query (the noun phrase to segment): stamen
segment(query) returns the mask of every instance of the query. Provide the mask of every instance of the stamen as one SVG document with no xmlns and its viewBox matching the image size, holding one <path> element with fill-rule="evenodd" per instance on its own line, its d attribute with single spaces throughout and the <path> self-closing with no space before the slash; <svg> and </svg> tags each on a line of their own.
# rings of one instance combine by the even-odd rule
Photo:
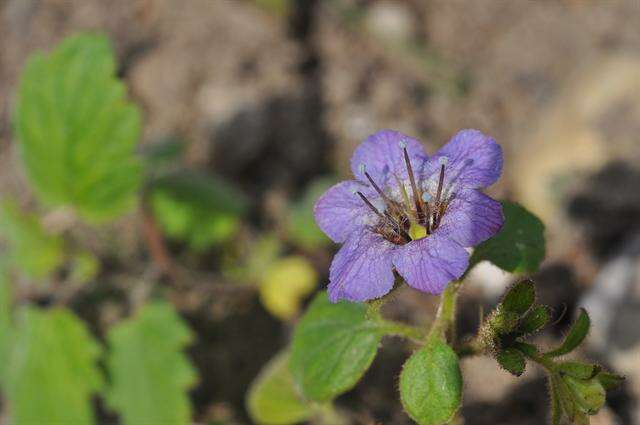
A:
<svg viewBox="0 0 640 425">
<path fill-rule="evenodd" d="M 424 216 L 424 205 L 416 184 L 414 175 L 408 154 L 406 147 L 403 149 L 404 157 L 408 173 L 413 194 L 413 197 L 416 208 L 416 218 L 419 222 Z"/>
<path fill-rule="evenodd" d="M 422 199 L 424 202 L 428 202 L 431 201 L 432 197 L 430 193 L 426 192 L 425 191 L 422 195 Z"/>
<path fill-rule="evenodd" d="M 408 212 L 411 208 L 411 205 L 406 189 L 404 185 L 396 175 L 394 173 L 394 177 L 396 181 L 396 183 L 400 189 L 403 200 L 404 206 Z"/>
<path fill-rule="evenodd" d="M 365 171 L 364 174 L 378 194 L 379 194 L 384 201 L 387 207 L 387 209 L 392 208 L 393 208 L 393 203 L 374 181 L 369 174 Z"/>
<path fill-rule="evenodd" d="M 443 185 L 445 166 L 444 162 L 441 166 L 440 170 L 439 181 L 437 191 L 436 200 L 436 204 L 440 203 Z"/>
<path fill-rule="evenodd" d="M 445 166 L 446 161 L 443 162 L 442 160 L 447 158 L 440 158 L 441 165 L 438 185 L 435 203 L 435 209 L 434 207 L 432 226 L 433 228 L 437 227 L 439 223 L 439 217 L 441 209 L 441 198 L 443 186 Z"/>
<path fill-rule="evenodd" d="M 376 207 L 359 191 L 355 192 L 363 201 L 375 214 L 384 219 L 384 217 Z"/>
</svg>

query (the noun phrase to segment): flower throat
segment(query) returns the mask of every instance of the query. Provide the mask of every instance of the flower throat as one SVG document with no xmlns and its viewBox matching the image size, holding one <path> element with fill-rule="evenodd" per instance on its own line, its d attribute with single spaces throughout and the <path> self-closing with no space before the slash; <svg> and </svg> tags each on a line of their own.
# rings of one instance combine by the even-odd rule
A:
<svg viewBox="0 0 640 425">
<path fill-rule="evenodd" d="M 362 192 L 358 191 L 356 193 L 362 200 L 376 215 L 379 219 L 378 223 L 373 226 L 375 232 L 381 235 L 387 240 L 397 245 L 403 245 L 413 240 L 421 239 L 433 233 L 437 229 L 450 201 L 443 199 L 443 187 L 446 158 L 442 158 L 437 189 L 435 198 L 427 191 L 421 192 L 418 187 L 405 143 L 401 142 L 399 147 L 403 150 L 404 158 L 412 193 L 411 201 L 404 184 L 395 176 L 396 181 L 402 196 L 402 203 L 392 199 L 382 191 L 367 171 L 364 164 L 360 164 L 360 170 L 368 180 L 371 186 L 380 196 L 384 203 L 384 208 L 382 212 L 372 204 Z"/>
</svg>

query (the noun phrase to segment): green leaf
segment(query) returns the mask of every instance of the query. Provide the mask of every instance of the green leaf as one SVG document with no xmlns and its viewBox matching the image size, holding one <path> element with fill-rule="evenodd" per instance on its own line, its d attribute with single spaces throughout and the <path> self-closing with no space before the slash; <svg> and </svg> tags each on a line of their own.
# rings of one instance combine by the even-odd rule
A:
<svg viewBox="0 0 640 425">
<path fill-rule="evenodd" d="M 28 60 L 18 88 L 15 122 L 15 130 L 21 154 L 30 182 L 42 201 L 50 205 L 68 205 L 74 207 L 79 215 L 92 222 L 103 221 L 115 217 L 133 206 L 141 175 L 141 165 L 134 152 L 140 133 L 140 115 L 137 107 L 125 100 L 125 86 L 116 79 L 114 57 L 110 44 L 105 36 L 85 34 L 66 38 L 50 55 L 34 54 Z"/>
<path fill-rule="evenodd" d="M 365 304 L 342 302 L 334 304 L 329 302 L 325 292 L 318 294 L 301 320 L 294 332 L 290 365 L 294 379 L 306 397 L 318 401 L 327 401 L 352 388 L 357 383 L 373 361 L 382 337 L 382 333 L 377 324 L 367 319 Z"/>
<path fill-rule="evenodd" d="M 538 218 L 519 204 L 502 201 L 505 222 L 501 231 L 495 236 L 477 246 L 470 260 L 470 265 L 472 266 L 482 261 L 489 261 L 506 271 L 517 273 L 531 273 L 537 271 L 545 255 L 544 225 Z"/>
<path fill-rule="evenodd" d="M 15 267 L 28 278 L 39 279 L 46 277 L 62 264 L 64 259 L 62 238 L 46 233 L 35 215 L 24 213 L 13 201 L 5 200 L 0 203 L 0 237 L 6 241 L 8 246 L 7 259 L 9 266 Z"/>
<path fill-rule="evenodd" d="M 5 382 L 5 375 L 9 358 L 11 343 L 11 339 L 13 335 L 12 302 L 12 292 L 11 283 L 8 278 L 4 265 L 0 263 L 0 384 Z"/>
<path fill-rule="evenodd" d="M 216 177 L 193 171 L 182 170 L 160 178 L 154 182 L 151 190 L 150 201 L 154 214 L 163 231 L 171 238 L 187 242 L 192 249 L 199 251 L 204 250 L 235 235 L 239 227 L 241 217 L 247 209 L 247 201 L 244 195 L 229 183 Z"/>
<path fill-rule="evenodd" d="M 573 324 L 562 345 L 556 349 L 545 353 L 546 356 L 551 357 L 557 357 L 569 353 L 579 346 L 587 335 L 590 327 L 590 319 L 585 309 L 581 308 L 579 316 Z"/>
<path fill-rule="evenodd" d="M 92 395 L 101 388 L 102 378 L 96 364 L 101 350 L 82 322 L 70 312 L 64 309 L 44 310 L 32 307 L 25 307 L 21 312 L 9 364 L 6 391 L 13 424 L 89 424 L 95 422 L 91 400 Z"/>
<path fill-rule="evenodd" d="M 521 321 L 518 327 L 518 331 L 523 334 L 530 334 L 534 333 L 538 331 L 548 324 L 551 318 L 550 312 L 548 307 L 541 305 L 539 305 L 532 308 L 525 316 Z"/>
<path fill-rule="evenodd" d="M 536 296 L 534 283 L 530 280 L 523 280 L 513 285 L 506 293 L 501 304 L 503 310 L 514 313 L 519 316 L 523 315 L 530 309 L 534 302 Z"/>
<path fill-rule="evenodd" d="M 497 354 L 496 359 L 502 368 L 512 374 L 516 376 L 520 376 L 524 371 L 526 366 L 526 362 L 523 354 L 514 348 L 509 347 L 501 351 Z"/>
<path fill-rule="evenodd" d="M 72 256 L 70 267 L 71 268 L 70 272 L 69 281 L 76 282 L 82 284 L 89 282 L 96 277 L 100 269 L 100 265 L 98 260 L 90 251 L 78 251 Z"/>
<path fill-rule="evenodd" d="M 271 360 L 262 370 L 249 389 L 247 400 L 247 408 L 252 419 L 255 423 L 265 425 L 280 425 L 293 424 L 307 420 L 312 417 L 313 411 L 310 405 L 304 401 L 296 391 L 289 367 L 289 361 L 290 355 L 288 351 L 283 351 Z"/>
<path fill-rule="evenodd" d="M 602 372 L 599 373 L 596 377 L 602 385 L 605 390 L 610 390 L 615 388 L 619 386 L 624 382 L 625 378 L 626 377 L 622 376 L 608 372 Z"/>
<path fill-rule="evenodd" d="M 562 378 L 572 393 L 576 406 L 582 413 L 590 415 L 596 414 L 604 404 L 606 399 L 606 391 L 600 382 L 596 379 L 577 379 L 569 375 L 562 376 Z"/>
<path fill-rule="evenodd" d="M 111 377 L 111 385 L 107 390 L 107 399 L 109 406 L 120 413 L 124 424 L 188 424 L 192 422 L 190 404 L 186 391 L 196 382 L 196 374 L 182 350 L 191 340 L 192 334 L 170 304 L 162 302 L 155 302 L 145 306 L 133 317 L 118 324 L 110 330 L 107 337 L 110 351 L 106 364 Z"/>
<path fill-rule="evenodd" d="M 600 366 L 594 364 L 590 364 L 574 361 L 567 361 L 559 364 L 557 370 L 562 375 L 568 375 L 578 379 L 590 379 L 597 375 L 601 370 Z"/>
<path fill-rule="evenodd" d="M 289 240 L 301 247 L 307 249 L 312 249 L 320 247 L 330 242 L 328 238 L 320 229 L 317 225 L 313 214 L 313 210 L 315 203 L 322 194 L 336 182 L 332 179 L 322 178 L 314 181 L 310 184 L 301 200 L 291 206 L 286 226 L 287 236 Z"/>
<path fill-rule="evenodd" d="M 452 348 L 439 338 L 431 338 L 428 342 L 408 359 L 403 368 L 400 378 L 400 390 L 401 400 L 405 410 L 417 423 L 424 425 L 432 425 L 448 423 L 460 406 L 462 395 L 462 378 L 458 358 Z"/>
</svg>

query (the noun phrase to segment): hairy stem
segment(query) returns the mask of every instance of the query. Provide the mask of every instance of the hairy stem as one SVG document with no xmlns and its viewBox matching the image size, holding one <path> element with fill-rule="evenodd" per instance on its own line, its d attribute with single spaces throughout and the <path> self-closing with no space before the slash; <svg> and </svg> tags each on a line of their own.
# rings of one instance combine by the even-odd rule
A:
<svg viewBox="0 0 640 425">
<path fill-rule="evenodd" d="M 385 335 L 400 336 L 411 340 L 418 343 L 424 343 L 425 338 L 426 334 L 424 330 L 417 327 L 398 322 L 385 320 L 381 320 L 379 323 L 379 328 Z"/>
<path fill-rule="evenodd" d="M 455 339 L 455 327 L 454 329 L 457 298 L 459 289 L 461 286 L 461 281 L 457 280 L 450 283 L 442 294 L 440 300 L 435 320 L 430 328 L 429 335 L 435 336 L 439 336 L 451 342 Z"/>
</svg>

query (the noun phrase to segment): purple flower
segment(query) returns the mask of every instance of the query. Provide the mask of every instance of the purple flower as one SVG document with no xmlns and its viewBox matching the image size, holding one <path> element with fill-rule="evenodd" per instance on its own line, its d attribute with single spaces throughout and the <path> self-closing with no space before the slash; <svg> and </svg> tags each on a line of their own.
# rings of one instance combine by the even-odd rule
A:
<svg viewBox="0 0 640 425">
<path fill-rule="evenodd" d="M 493 139 L 476 130 L 461 130 L 430 159 L 418 141 L 396 131 L 384 130 L 368 137 L 356 150 L 351 160 L 351 168 L 356 180 L 343 181 L 329 189 L 316 203 L 314 213 L 319 226 L 334 242 L 344 244 L 334 258 L 330 269 L 329 298 L 333 303 L 339 300 L 362 301 L 381 297 L 392 289 L 394 282 L 394 269 L 411 287 L 433 294 L 440 294 L 449 282 L 459 278 L 467 268 L 469 255 L 465 247 L 472 247 L 496 234 L 504 223 L 501 204 L 477 190 L 495 183 L 502 171 L 502 149 Z"/>
</svg>

